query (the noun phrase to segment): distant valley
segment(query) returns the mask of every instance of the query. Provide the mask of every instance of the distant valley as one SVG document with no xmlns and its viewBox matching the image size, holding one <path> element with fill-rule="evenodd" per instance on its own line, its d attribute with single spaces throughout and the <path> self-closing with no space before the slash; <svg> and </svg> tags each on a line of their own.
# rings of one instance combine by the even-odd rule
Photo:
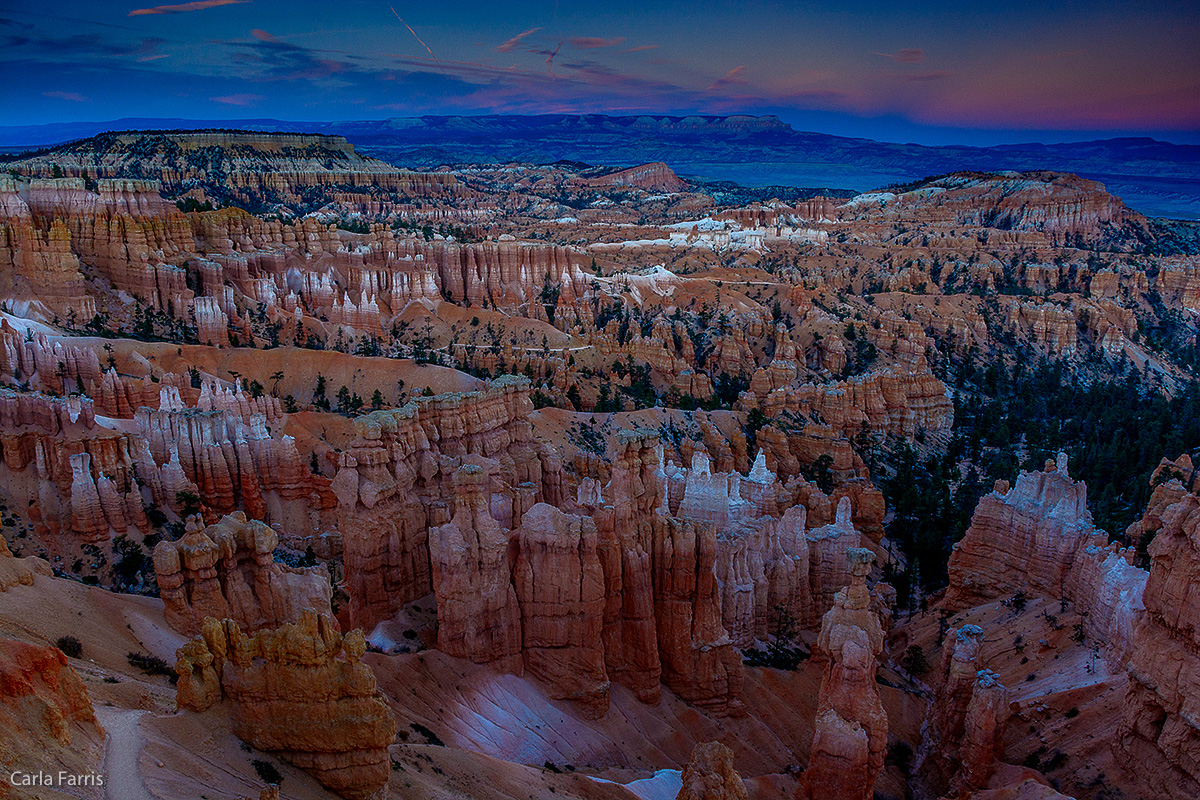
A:
<svg viewBox="0 0 1200 800">
<path fill-rule="evenodd" d="M 631 165 L 662 160 L 683 177 L 732 181 L 749 186 L 789 186 L 862 191 L 960 170 L 1050 170 L 1072 172 L 1101 183 L 1135 209 L 1147 215 L 1186 219 L 1200 219 L 1200 146 L 1174 144 L 1147 138 L 1126 138 L 1049 145 L 1034 143 L 979 147 L 901 144 L 799 131 L 773 116 L 639 116 L 573 115 L 499 116 L 430 116 L 369 121 L 291 122 L 268 119 L 213 121 L 141 118 L 100 122 L 0 128 L 0 148 L 9 150 L 46 146 L 111 130 L 177 129 L 219 126 L 258 131 L 299 131 L 344 135 L 360 152 L 412 169 L 430 169 L 444 164 L 518 162 L 540 164 L 566 159 L 593 164 Z"/>
</svg>

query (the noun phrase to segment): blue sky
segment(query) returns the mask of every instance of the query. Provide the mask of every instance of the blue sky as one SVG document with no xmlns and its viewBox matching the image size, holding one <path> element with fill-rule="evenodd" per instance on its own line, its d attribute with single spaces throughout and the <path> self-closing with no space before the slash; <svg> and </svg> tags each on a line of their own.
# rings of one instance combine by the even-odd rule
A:
<svg viewBox="0 0 1200 800">
<path fill-rule="evenodd" d="M 907 3 L 705 2 L 458 2 L 215 0 L 184 2 L 0 2 L 0 55 L 7 125 L 21 125 L 128 117 L 178 117 L 209 120 L 264 117 L 291 120 L 371 119 L 428 114 L 539 113 L 774 113 L 801 129 L 922 143 L 1078 140 L 1116 135 L 1150 135 L 1178 142 L 1200 142 L 1200 7 L 1194 2 L 1122 3 L 1057 0 L 984 5 L 936 0 Z"/>
</svg>

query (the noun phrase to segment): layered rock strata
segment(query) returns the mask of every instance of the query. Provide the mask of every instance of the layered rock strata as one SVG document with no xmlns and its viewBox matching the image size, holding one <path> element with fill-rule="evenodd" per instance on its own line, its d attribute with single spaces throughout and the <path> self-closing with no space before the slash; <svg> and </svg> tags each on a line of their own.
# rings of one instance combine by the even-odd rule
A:
<svg viewBox="0 0 1200 800">
<path fill-rule="evenodd" d="M 939 676 L 940 685 L 925 722 L 916 770 L 925 789 L 932 796 L 940 796 L 949 791 L 976 791 L 985 787 L 997 764 L 1003 757 L 1003 737 L 1009 714 L 1007 691 L 995 673 L 979 668 L 979 653 L 984 637 L 983 630 L 976 625 L 966 625 L 951 633 L 952 646 L 945 647 Z"/>
<path fill-rule="evenodd" d="M 682 787 L 674 800 L 749 800 L 749 795 L 741 778 L 734 768 L 732 751 L 725 745 L 719 742 L 708 742 L 697 745 L 693 750 L 690 758 L 681 775 Z"/>
<path fill-rule="evenodd" d="M 810 762 L 803 781 L 804 796 L 810 800 L 869 800 L 874 794 L 874 785 L 883 768 L 887 742 L 888 721 L 875 682 L 878 655 L 882 652 L 884 636 L 878 615 L 872 609 L 872 600 L 865 581 L 875 556 L 869 549 L 853 548 L 846 553 L 851 572 L 851 583 L 836 594 L 833 608 L 824 615 L 815 653 L 824 664 Z"/>
<path fill-rule="evenodd" d="M 234 620 L 205 619 L 201 635 L 177 651 L 177 701 L 180 708 L 199 712 L 226 698 L 235 734 L 253 746 L 274 753 L 313 775 L 324 787 L 349 800 L 381 797 L 391 772 L 387 749 L 396 737 L 395 719 L 368 666 L 361 662 L 366 643 L 359 629 L 343 636 L 330 617 L 308 609 L 296 623 L 246 636 Z"/>
<path fill-rule="evenodd" d="M 1191 493 L 1163 511 L 1161 528 L 1150 544 L 1151 568 L 1143 596 L 1145 610 L 1136 626 L 1128 668 L 1130 679 L 1114 746 L 1118 759 L 1129 765 L 1157 764 L 1163 767 L 1136 770 L 1137 779 L 1157 796 L 1181 800 L 1200 795 L 1200 499 Z"/>
<path fill-rule="evenodd" d="M 293 568 L 275 561 L 273 553 L 278 545 L 278 535 L 269 527 L 236 512 L 205 528 L 199 515 L 187 519 L 185 535 L 180 540 L 160 542 L 153 551 L 155 571 L 168 624 L 182 633 L 192 635 L 199 633 L 205 618 L 230 619 L 250 632 L 299 621 L 305 611 L 329 612 L 332 590 L 326 567 Z"/>
</svg>

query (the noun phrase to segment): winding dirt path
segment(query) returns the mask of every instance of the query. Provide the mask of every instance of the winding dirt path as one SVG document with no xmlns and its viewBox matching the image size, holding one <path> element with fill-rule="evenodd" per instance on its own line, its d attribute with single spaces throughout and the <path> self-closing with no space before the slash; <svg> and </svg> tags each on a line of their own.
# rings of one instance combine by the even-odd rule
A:
<svg viewBox="0 0 1200 800">
<path fill-rule="evenodd" d="M 107 733 L 104 763 L 106 797 L 110 800 L 158 800 L 145 788 L 138 768 L 138 759 L 144 741 L 137 723 L 145 712 L 136 710 L 124 710 L 100 706 L 95 709 L 96 715 Z"/>
</svg>

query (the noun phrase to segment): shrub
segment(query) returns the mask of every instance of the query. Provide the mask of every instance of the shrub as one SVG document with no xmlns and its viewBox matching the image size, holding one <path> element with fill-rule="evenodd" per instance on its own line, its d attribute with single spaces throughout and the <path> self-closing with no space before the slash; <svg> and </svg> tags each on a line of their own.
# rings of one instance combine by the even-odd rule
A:
<svg viewBox="0 0 1200 800">
<path fill-rule="evenodd" d="M 425 726 L 415 721 L 410 724 L 411 729 L 425 738 L 427 744 L 444 747 L 444 743 L 435 733 Z"/>
<path fill-rule="evenodd" d="M 1017 615 L 1021 614 L 1025 609 L 1027 602 L 1027 597 L 1023 591 L 1018 591 L 1011 599 L 1009 603 Z"/>
<path fill-rule="evenodd" d="M 270 762 L 258 759 L 254 759 L 251 764 L 258 775 L 265 783 L 273 785 L 279 785 L 282 781 L 283 777 L 275 766 Z"/>
<path fill-rule="evenodd" d="M 79 640 L 75 636 L 66 635 L 58 638 L 55 643 L 58 649 L 71 658 L 80 658 L 82 651 L 82 646 Z"/>
<path fill-rule="evenodd" d="M 158 657 L 139 652 L 128 652 L 127 657 L 128 663 L 148 675 L 161 675 L 170 678 L 173 683 L 177 676 L 166 661 Z"/>
</svg>

